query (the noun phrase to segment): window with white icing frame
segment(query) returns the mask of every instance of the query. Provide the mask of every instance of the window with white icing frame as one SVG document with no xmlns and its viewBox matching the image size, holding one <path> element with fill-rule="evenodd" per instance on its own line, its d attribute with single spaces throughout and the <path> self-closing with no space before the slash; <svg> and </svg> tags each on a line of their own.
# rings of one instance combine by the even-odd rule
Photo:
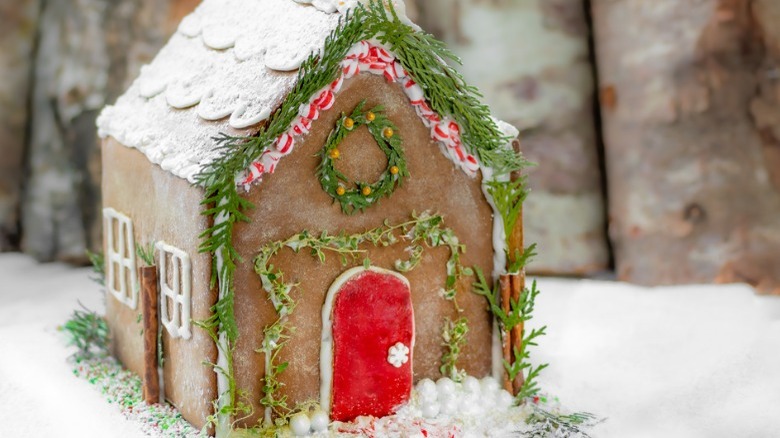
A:
<svg viewBox="0 0 780 438">
<path fill-rule="evenodd" d="M 129 217 L 111 208 L 103 208 L 104 230 L 106 242 L 106 254 L 105 258 L 106 268 L 106 283 L 108 291 L 118 300 L 132 309 L 136 309 L 138 301 L 138 290 L 135 255 L 135 246 L 133 234 L 133 224 Z"/>
<path fill-rule="evenodd" d="M 161 321 L 171 337 L 187 339 L 191 338 L 191 278 L 192 274 L 190 257 L 182 250 L 162 242 L 157 242 L 155 246 L 158 253 L 160 292 L 160 307 Z"/>
</svg>

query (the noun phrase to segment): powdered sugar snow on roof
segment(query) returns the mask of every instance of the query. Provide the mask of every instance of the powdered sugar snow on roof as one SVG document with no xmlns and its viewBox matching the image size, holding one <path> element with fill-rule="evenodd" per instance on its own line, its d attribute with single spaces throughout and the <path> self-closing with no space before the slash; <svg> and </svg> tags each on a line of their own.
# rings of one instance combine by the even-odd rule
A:
<svg viewBox="0 0 780 438">
<path fill-rule="evenodd" d="M 341 14 L 330 13 L 352 7 L 352 2 L 313 1 L 311 5 L 289 0 L 205 0 L 193 13 L 185 18 L 174 35 L 151 63 L 143 68 L 139 77 L 114 105 L 105 108 L 98 119 L 99 135 L 104 138 L 110 136 L 126 146 L 136 148 L 165 170 L 192 182 L 200 169 L 218 156 L 213 139 L 218 133 L 245 134 L 268 118 L 294 86 L 298 68 L 310 53 L 321 50 L 327 36 L 338 24 Z M 334 3 L 333 9 L 326 4 Z"/>
</svg>

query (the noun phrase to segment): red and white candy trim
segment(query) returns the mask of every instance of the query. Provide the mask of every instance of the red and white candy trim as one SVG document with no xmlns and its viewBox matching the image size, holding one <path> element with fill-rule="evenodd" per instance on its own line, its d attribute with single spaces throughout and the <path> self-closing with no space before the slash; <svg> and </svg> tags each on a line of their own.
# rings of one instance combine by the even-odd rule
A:
<svg viewBox="0 0 780 438">
<path fill-rule="evenodd" d="M 307 134 L 314 120 L 318 119 L 321 112 L 330 109 L 335 102 L 335 95 L 341 90 L 344 80 L 349 79 L 361 73 L 368 73 L 384 76 L 389 83 L 399 83 L 422 121 L 431 131 L 431 137 L 440 144 L 442 151 L 468 175 L 475 176 L 479 166 L 478 159 L 467 152 L 461 140 L 461 128 L 458 123 L 448 117 L 442 117 L 431 109 L 425 98 L 422 87 L 416 83 L 392 53 L 380 45 L 366 41 L 361 41 L 352 48 L 341 63 L 343 73 L 328 86 L 315 93 L 307 104 L 301 106 L 297 117 L 288 130 L 276 139 L 271 150 L 267 151 L 246 170 L 239 175 L 236 181 L 238 185 L 242 185 L 248 190 L 252 183 L 260 180 L 264 174 L 274 173 L 280 158 L 291 153 L 295 146 L 296 138 Z"/>
</svg>

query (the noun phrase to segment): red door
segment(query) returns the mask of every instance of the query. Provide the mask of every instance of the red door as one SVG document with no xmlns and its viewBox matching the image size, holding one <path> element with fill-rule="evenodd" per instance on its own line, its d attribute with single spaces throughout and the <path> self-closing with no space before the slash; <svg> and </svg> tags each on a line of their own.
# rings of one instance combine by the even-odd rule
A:
<svg viewBox="0 0 780 438">
<path fill-rule="evenodd" d="M 409 285 L 405 278 L 388 271 L 372 270 L 363 270 L 352 276 L 339 288 L 334 300 L 332 312 L 333 348 L 333 378 L 331 412 L 331 420 L 348 421 L 362 415 L 381 417 L 394 413 L 397 407 L 409 400 L 412 387 L 412 355 L 414 335 L 414 319 Z"/>
</svg>

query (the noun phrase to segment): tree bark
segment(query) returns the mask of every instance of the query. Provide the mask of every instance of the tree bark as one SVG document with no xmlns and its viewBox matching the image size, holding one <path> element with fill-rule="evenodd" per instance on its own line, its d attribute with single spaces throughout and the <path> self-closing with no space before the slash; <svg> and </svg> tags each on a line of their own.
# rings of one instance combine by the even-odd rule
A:
<svg viewBox="0 0 780 438">
<path fill-rule="evenodd" d="M 0 167 L 0 252 L 16 249 L 19 236 L 19 203 L 23 168 L 23 161 L 27 131 L 28 104 L 32 58 L 35 43 L 37 19 L 40 7 L 38 0 L 24 0 L 0 4 L 0 78 L 0 120 Z"/>
<path fill-rule="evenodd" d="M 95 125 L 96 115 L 105 104 L 114 101 L 137 75 L 142 65 L 150 61 L 171 33 L 183 14 L 194 8 L 195 0 L 118 0 L 44 0 L 39 25 L 39 45 L 36 57 L 32 103 L 32 134 L 30 142 L 25 196 L 22 204 L 23 250 L 44 261 L 57 259 L 83 262 L 86 248 L 98 249 L 101 239 L 100 188 L 100 153 Z"/>
<path fill-rule="evenodd" d="M 593 8 L 609 181 L 611 235 L 614 245 L 619 278 L 649 285 L 721 281 L 747 281 L 765 292 L 780 293 L 780 121 L 780 4 L 773 0 L 701 0 L 682 2 L 675 0 L 593 0 Z"/>
<path fill-rule="evenodd" d="M 462 72 L 469 82 L 479 87 L 495 115 L 521 128 L 524 155 L 541 165 L 528 171 L 532 193 L 526 203 L 526 239 L 539 245 L 539 257 L 528 267 L 531 273 L 584 274 L 607 269 L 609 262 L 600 169 L 595 131 L 593 94 L 594 82 L 590 57 L 584 0 L 427 0 L 417 2 L 422 27 L 445 40 L 463 60 Z"/>
</svg>

